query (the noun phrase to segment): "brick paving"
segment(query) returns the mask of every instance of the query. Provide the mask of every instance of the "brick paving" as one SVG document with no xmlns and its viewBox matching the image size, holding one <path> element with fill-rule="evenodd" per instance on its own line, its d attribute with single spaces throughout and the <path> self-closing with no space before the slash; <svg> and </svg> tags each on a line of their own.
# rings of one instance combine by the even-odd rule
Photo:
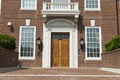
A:
<svg viewBox="0 0 120 80">
<path fill-rule="evenodd" d="M 60 68 L 53 68 L 49 69 L 39 68 L 25 68 L 23 69 L 14 71 L 2 73 L 0 73 L 0 80 L 120 80 L 120 74 L 116 73 L 109 72 L 100 70 L 96 68 L 80 68 L 76 69 Z"/>
</svg>

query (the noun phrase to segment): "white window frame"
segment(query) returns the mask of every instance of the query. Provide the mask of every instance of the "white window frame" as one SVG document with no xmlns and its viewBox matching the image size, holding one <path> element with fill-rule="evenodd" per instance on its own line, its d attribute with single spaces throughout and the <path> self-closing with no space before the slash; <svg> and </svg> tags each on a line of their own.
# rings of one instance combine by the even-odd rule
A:
<svg viewBox="0 0 120 80">
<path fill-rule="evenodd" d="M 23 0 L 21 0 L 21 10 L 37 10 L 37 0 L 35 0 L 35 7 L 33 8 L 24 8 L 23 5 Z"/>
<path fill-rule="evenodd" d="M 35 50 L 36 38 L 36 26 L 20 26 L 19 41 L 19 59 L 22 60 L 35 60 Z M 22 28 L 34 28 L 34 43 L 33 47 L 34 47 L 33 53 L 33 57 L 22 57 L 20 56 L 21 52 L 20 54 L 21 48 L 21 36 Z"/>
<path fill-rule="evenodd" d="M 101 60 L 102 47 L 102 43 L 101 40 L 102 40 L 101 33 L 102 35 L 101 31 L 101 27 L 97 26 L 96 27 L 86 26 L 85 29 L 85 60 Z M 87 28 L 98 28 L 99 30 L 99 37 L 100 35 L 99 39 L 100 37 L 100 43 L 99 41 L 100 45 L 100 57 L 87 57 Z"/>
<path fill-rule="evenodd" d="M 101 6 L 100 1 L 101 0 L 98 0 L 98 8 L 86 8 L 86 0 L 84 0 L 84 7 L 85 11 L 100 11 L 100 4 Z"/>
<path fill-rule="evenodd" d="M 52 3 L 55 3 L 53 2 L 55 1 L 51 0 Z M 68 0 L 68 3 L 70 3 L 70 0 Z"/>
</svg>

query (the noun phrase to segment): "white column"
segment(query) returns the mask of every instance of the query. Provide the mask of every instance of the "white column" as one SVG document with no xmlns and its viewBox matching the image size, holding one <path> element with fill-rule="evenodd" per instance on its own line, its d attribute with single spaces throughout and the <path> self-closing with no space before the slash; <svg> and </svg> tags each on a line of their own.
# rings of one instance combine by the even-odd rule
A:
<svg viewBox="0 0 120 80">
<path fill-rule="evenodd" d="M 77 26 L 75 26 L 70 33 L 70 68 L 78 68 L 78 35 Z"/>
<path fill-rule="evenodd" d="M 49 34 L 47 29 L 45 25 L 45 23 L 43 23 L 43 47 L 42 60 L 42 67 L 45 68 L 49 68 L 50 67 L 49 64 Z"/>
<path fill-rule="evenodd" d="M 77 25 L 75 28 L 75 35 L 74 39 L 75 41 L 74 45 L 75 49 L 74 50 L 74 61 L 73 64 L 74 62 L 74 67 L 72 68 L 78 68 L 78 34 Z"/>
<path fill-rule="evenodd" d="M 73 68 L 73 50 L 75 50 L 71 48 L 73 48 L 73 43 L 72 45 L 73 41 L 73 37 L 74 38 L 71 30 L 70 35 L 70 47 L 69 45 L 70 49 L 69 47 L 70 51 L 69 53 L 70 55 L 69 64 L 71 65 L 68 67 Z"/>
</svg>

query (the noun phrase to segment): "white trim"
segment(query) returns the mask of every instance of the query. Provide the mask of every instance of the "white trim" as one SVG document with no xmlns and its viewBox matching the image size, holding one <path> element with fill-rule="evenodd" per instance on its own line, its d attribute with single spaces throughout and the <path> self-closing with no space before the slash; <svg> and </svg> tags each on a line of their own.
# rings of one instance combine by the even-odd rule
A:
<svg viewBox="0 0 120 80">
<path fill-rule="evenodd" d="M 21 6 L 20 10 L 37 10 L 37 0 L 35 0 L 35 7 L 33 8 L 25 8 L 21 7 L 23 6 L 23 0 L 21 0 Z"/>
<path fill-rule="evenodd" d="M 19 41 L 19 59 L 22 60 L 35 60 L 35 50 L 36 38 L 36 26 L 20 26 Z M 34 57 L 21 57 L 20 55 L 21 43 L 21 34 L 22 28 L 28 28 L 26 27 L 30 28 L 34 28 L 34 48 L 33 53 L 34 51 L 33 56 Z"/>
<path fill-rule="evenodd" d="M 30 23 L 31 19 L 26 19 L 25 24 L 26 22 L 26 26 L 30 26 Z"/>
<path fill-rule="evenodd" d="M 52 3 L 55 3 L 53 2 L 55 1 L 51 0 Z M 70 0 L 68 0 L 68 3 L 70 3 Z"/>
<path fill-rule="evenodd" d="M 77 25 L 75 26 L 76 25 L 71 26 L 71 24 L 73 24 L 73 22 L 69 20 L 63 19 L 62 19 L 56 19 L 52 20 L 45 25 L 43 22 L 43 43 L 44 45 L 42 59 L 42 67 L 45 68 L 50 68 L 51 66 L 51 33 L 54 32 L 68 32 L 70 36 L 69 41 L 69 67 L 72 68 L 78 68 L 78 42 L 77 44 L 78 36 Z M 59 25 L 61 26 L 56 25 L 58 26 L 55 26 L 57 22 L 61 22 L 60 21 L 63 20 L 62 22 L 66 22 L 64 23 L 59 23 Z M 54 26 L 50 26 L 53 25 L 53 24 L 55 23 L 55 24 Z M 71 23 L 69 23 L 70 21 Z M 49 26 L 46 26 L 47 25 Z"/>
<path fill-rule="evenodd" d="M 96 25 L 96 27 L 86 26 L 85 29 L 85 48 L 86 46 L 85 53 L 85 60 L 101 60 L 102 48 L 102 42 L 101 31 L 101 27 L 97 27 Z M 99 41 L 100 45 L 100 57 L 95 57 L 97 58 L 93 57 L 89 58 L 87 56 L 87 28 L 99 28 L 99 37 L 100 35 L 99 39 L 100 37 L 100 43 Z"/>
<path fill-rule="evenodd" d="M 87 11 L 100 11 L 101 9 L 100 7 L 101 3 L 100 5 L 100 0 L 98 0 L 98 8 L 86 8 L 86 0 L 84 0 L 84 10 Z"/>
<path fill-rule="evenodd" d="M 95 26 L 95 20 L 90 20 L 90 24 L 91 26 Z"/>
</svg>

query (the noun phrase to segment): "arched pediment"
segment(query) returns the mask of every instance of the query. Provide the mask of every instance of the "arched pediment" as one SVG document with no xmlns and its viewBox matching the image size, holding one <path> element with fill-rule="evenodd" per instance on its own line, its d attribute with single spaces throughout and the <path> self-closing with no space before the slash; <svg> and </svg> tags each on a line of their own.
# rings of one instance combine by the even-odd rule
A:
<svg viewBox="0 0 120 80">
<path fill-rule="evenodd" d="M 54 19 L 49 21 L 46 23 L 47 28 L 48 27 L 74 27 L 75 26 L 74 22 L 71 21 L 66 19 Z"/>
</svg>

